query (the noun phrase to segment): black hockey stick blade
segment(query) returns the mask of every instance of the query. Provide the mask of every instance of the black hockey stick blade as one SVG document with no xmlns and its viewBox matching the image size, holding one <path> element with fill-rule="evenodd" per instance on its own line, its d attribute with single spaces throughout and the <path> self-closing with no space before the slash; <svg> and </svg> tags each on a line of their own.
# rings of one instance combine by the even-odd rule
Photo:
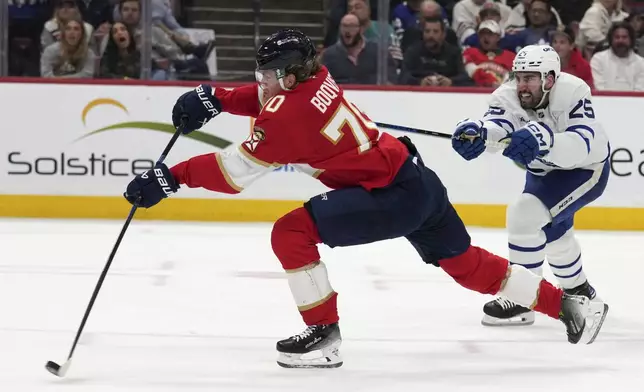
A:
<svg viewBox="0 0 644 392">
<path fill-rule="evenodd" d="M 64 377 L 68 369 L 71 364 L 71 358 L 70 358 L 61 366 L 56 363 L 52 361 L 48 361 L 45 367 L 52 374 L 59 377 Z"/>
<path fill-rule="evenodd" d="M 399 131 L 415 133 L 449 139 L 451 139 L 453 135 L 444 133 L 416 128 L 397 125 L 385 123 L 376 122 L 375 124 L 379 127 Z"/>
<path fill-rule="evenodd" d="M 137 204 L 133 205 L 109 256 L 108 260 L 102 272 L 96 285 L 91 298 L 87 307 L 71 348 L 66 361 L 62 366 L 52 361 L 48 361 L 45 366 L 46 370 L 52 374 L 61 378 L 65 376 L 71 364 L 73 355 L 90 313 L 117 251 L 129 225 L 132 220 L 137 209 Z M 182 119 L 182 125 L 178 127 L 157 161 L 157 164 L 162 163 L 184 129 L 185 119 Z"/>
</svg>

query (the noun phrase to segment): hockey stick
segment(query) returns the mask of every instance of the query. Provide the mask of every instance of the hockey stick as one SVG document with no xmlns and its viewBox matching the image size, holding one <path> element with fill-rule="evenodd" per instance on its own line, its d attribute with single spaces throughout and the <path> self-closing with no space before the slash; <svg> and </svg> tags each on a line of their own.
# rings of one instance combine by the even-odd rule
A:
<svg viewBox="0 0 644 392">
<path fill-rule="evenodd" d="M 407 132 L 423 134 L 431 136 L 434 136 L 442 138 L 451 139 L 453 135 L 444 133 L 433 131 L 416 128 L 390 124 L 377 122 L 375 124 L 379 127 L 400 131 Z"/>
<path fill-rule="evenodd" d="M 122 240 L 137 209 L 137 205 L 133 205 L 110 254 L 107 262 L 100 276 L 86 310 L 72 346 L 66 361 L 62 366 L 52 361 L 48 361 L 45 367 L 51 373 L 59 377 L 64 377 L 70 367 L 73 355 L 90 313 L 110 267 Z M 182 121 L 182 125 L 178 127 L 156 163 L 161 164 L 166 158 L 169 152 L 181 134 L 184 127 L 185 121 Z"/>
<path fill-rule="evenodd" d="M 415 133 L 438 137 L 448 139 L 452 139 L 454 135 L 439 132 L 422 129 L 403 126 L 385 123 L 375 122 L 378 127 L 385 128 L 398 131 Z M 485 141 L 486 146 L 497 147 L 495 148 L 503 149 L 507 147 L 509 141 L 501 141 L 499 142 L 488 140 Z M 461 135 L 462 138 L 465 135 Z"/>
</svg>

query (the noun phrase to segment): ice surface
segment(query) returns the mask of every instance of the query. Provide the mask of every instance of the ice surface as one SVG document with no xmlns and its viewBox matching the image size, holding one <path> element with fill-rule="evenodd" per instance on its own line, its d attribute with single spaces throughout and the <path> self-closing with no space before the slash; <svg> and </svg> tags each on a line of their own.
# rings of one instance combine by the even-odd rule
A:
<svg viewBox="0 0 644 392">
<path fill-rule="evenodd" d="M 425 265 L 403 239 L 350 248 L 320 249 L 334 287 L 339 293 L 344 362 L 343 368 L 324 370 L 282 369 L 276 365 L 275 342 L 304 329 L 280 266 L 270 247 L 270 224 L 218 224 L 134 222 L 127 233 L 93 311 L 66 379 L 57 379 L 43 369 L 47 359 L 63 364 L 90 295 L 123 222 L 109 221 L 0 220 L 0 392 L 78 391 L 89 392 L 118 391 L 325 391 L 495 391 L 644 391 L 644 315 L 642 311 L 643 233 L 579 232 L 588 277 L 600 294 L 612 308 L 597 340 L 592 346 L 568 345 L 562 323 L 538 315 L 533 327 L 493 328 L 480 326 L 482 304 L 492 298 L 464 290 L 436 267 Z M 474 243 L 507 257 L 505 233 L 501 230 L 471 229 Z"/>
</svg>

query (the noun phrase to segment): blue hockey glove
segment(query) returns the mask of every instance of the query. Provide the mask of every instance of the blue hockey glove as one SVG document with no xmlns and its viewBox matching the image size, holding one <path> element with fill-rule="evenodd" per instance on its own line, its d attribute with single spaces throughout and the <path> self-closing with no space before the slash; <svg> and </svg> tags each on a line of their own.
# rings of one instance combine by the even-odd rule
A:
<svg viewBox="0 0 644 392">
<path fill-rule="evenodd" d="M 452 148 L 467 160 L 471 160 L 481 155 L 486 150 L 485 142 L 487 138 L 487 130 L 483 127 L 483 123 L 480 121 L 472 121 L 468 119 L 458 123 L 452 138 Z"/>
<path fill-rule="evenodd" d="M 205 84 L 201 84 L 193 90 L 187 92 L 179 97 L 174 106 L 172 114 L 173 123 L 176 128 L 182 124 L 182 118 L 185 118 L 185 121 L 183 133 L 186 134 L 200 128 L 204 125 L 211 119 L 221 113 L 222 107 L 218 98 L 213 95 L 213 90 L 212 86 Z"/>
<path fill-rule="evenodd" d="M 538 157 L 542 157 L 548 153 L 553 141 L 553 135 L 551 130 L 543 123 L 530 123 L 525 127 L 517 130 L 510 135 L 510 144 L 503 150 L 503 155 L 522 165 L 527 165 L 533 161 Z"/>
<path fill-rule="evenodd" d="M 176 192 L 179 188 L 167 166 L 165 164 L 161 164 L 135 177 L 128 185 L 124 197 L 133 205 L 140 207 L 149 208 L 157 204 L 163 199 Z"/>
</svg>

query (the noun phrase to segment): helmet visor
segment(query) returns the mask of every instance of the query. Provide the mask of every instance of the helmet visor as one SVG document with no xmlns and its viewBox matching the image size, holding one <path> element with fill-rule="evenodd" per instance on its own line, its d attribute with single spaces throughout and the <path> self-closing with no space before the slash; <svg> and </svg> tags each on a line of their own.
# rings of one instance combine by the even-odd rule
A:
<svg viewBox="0 0 644 392">
<path fill-rule="evenodd" d="M 260 70 L 259 68 L 255 70 L 255 77 L 257 82 L 261 88 L 265 88 L 280 85 L 280 80 L 283 78 L 284 74 L 280 69 L 272 69 Z"/>
</svg>

